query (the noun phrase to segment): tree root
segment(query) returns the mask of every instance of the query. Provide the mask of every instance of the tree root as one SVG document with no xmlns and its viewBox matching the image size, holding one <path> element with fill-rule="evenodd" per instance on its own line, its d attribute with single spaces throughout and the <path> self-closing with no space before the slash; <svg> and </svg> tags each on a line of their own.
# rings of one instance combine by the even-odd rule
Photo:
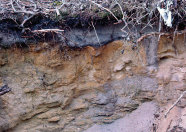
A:
<svg viewBox="0 0 186 132">
<path fill-rule="evenodd" d="M 176 101 L 167 111 L 164 116 L 166 117 L 164 118 L 166 118 L 168 114 L 175 106 L 181 99 L 184 95 L 186 92 L 185 90 Z"/>
</svg>

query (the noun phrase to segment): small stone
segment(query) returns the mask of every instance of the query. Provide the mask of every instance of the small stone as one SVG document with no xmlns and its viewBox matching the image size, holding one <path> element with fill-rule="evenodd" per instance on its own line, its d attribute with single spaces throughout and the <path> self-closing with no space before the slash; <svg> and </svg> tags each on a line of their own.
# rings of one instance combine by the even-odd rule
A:
<svg viewBox="0 0 186 132">
<path fill-rule="evenodd" d="M 132 68 L 129 66 L 128 66 L 125 68 L 127 72 L 131 71 Z"/>
<path fill-rule="evenodd" d="M 31 88 L 24 88 L 24 93 L 32 93 L 36 90 L 35 89 L 34 87 L 29 87 Z"/>
<path fill-rule="evenodd" d="M 174 73 L 171 79 L 172 82 L 181 82 L 184 78 L 184 74 L 180 73 L 176 73 L 175 75 Z"/>
<path fill-rule="evenodd" d="M 0 55 L 0 66 L 3 66 L 7 64 L 8 63 L 8 59 L 6 55 L 2 55 L 1 57 Z"/>
<path fill-rule="evenodd" d="M 121 62 L 117 64 L 116 65 L 114 68 L 114 72 L 116 72 L 120 71 L 125 67 L 125 63 L 123 62 Z"/>
<path fill-rule="evenodd" d="M 186 68 L 180 68 L 180 69 L 182 73 L 186 73 Z"/>
<path fill-rule="evenodd" d="M 75 110 L 85 109 L 89 106 L 88 105 L 83 99 L 76 99 L 72 104 L 72 109 Z"/>
<path fill-rule="evenodd" d="M 122 59 L 122 61 L 126 64 L 132 63 L 132 59 L 131 61 L 130 57 L 125 57 L 125 55 Z"/>
<path fill-rule="evenodd" d="M 57 122 L 61 119 L 60 118 L 59 116 L 54 116 L 56 117 L 53 117 L 49 119 L 48 118 L 48 122 Z"/>
<path fill-rule="evenodd" d="M 104 94 L 100 93 L 99 93 L 96 98 L 94 102 L 95 104 L 104 105 L 108 104 L 109 102 L 108 96 L 107 98 Z"/>
<path fill-rule="evenodd" d="M 156 71 L 157 73 L 157 67 L 152 66 L 148 66 L 150 67 L 147 67 L 148 72 L 151 74 L 155 73 Z"/>
</svg>

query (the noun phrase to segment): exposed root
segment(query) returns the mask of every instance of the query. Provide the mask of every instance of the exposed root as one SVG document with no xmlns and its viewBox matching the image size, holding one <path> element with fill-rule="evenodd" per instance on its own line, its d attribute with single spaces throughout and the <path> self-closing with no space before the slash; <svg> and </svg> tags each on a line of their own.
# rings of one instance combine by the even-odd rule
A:
<svg viewBox="0 0 186 132">
<path fill-rule="evenodd" d="M 154 33 L 150 33 L 142 36 L 137 40 L 137 43 L 139 43 L 146 38 L 153 35 L 158 35 L 160 37 L 163 35 L 172 35 L 172 33 L 168 33 L 156 32 L 152 32 Z M 174 36 L 180 34 L 185 34 L 186 32 L 186 30 L 182 31 L 176 31 L 174 32 Z"/>
<path fill-rule="evenodd" d="M 166 117 L 164 118 L 166 118 L 168 114 L 175 106 L 182 98 L 186 92 L 185 90 L 176 101 L 167 111 L 164 116 Z"/>
<path fill-rule="evenodd" d="M 38 14 L 34 14 L 29 17 L 23 20 L 23 21 L 20 26 L 23 27 L 24 27 L 24 24 L 31 19 L 36 15 Z"/>
<path fill-rule="evenodd" d="M 94 29 L 96 36 L 96 37 L 98 41 L 99 45 L 101 45 L 97 32 L 95 27 L 92 21 L 91 23 Z"/>
<path fill-rule="evenodd" d="M 31 32 L 36 33 L 40 33 L 53 32 L 57 32 L 55 33 L 59 32 L 63 32 L 65 30 L 55 29 L 44 29 L 40 30 L 35 30 Z"/>
</svg>

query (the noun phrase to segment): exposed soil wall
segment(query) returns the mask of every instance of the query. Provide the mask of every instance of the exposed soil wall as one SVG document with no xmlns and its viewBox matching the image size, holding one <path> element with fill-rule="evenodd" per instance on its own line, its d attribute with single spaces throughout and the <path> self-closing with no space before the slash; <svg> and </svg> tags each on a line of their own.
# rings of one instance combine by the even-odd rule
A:
<svg viewBox="0 0 186 132">
<path fill-rule="evenodd" d="M 71 48 L 67 47 L 61 49 L 59 44 L 41 43 L 37 45 L 30 45 L 29 48 L 19 48 L 1 49 L 0 58 L 0 66 L 1 85 L 8 84 L 12 91 L 0 97 L 0 130 L 14 132 L 34 131 L 45 132 L 79 132 L 87 129 L 96 124 L 102 125 L 105 124 L 111 124 L 108 128 L 114 131 L 124 130 L 131 132 L 135 130 L 146 131 L 151 131 L 156 130 L 160 132 L 169 131 L 176 131 L 180 129 L 185 131 L 185 96 L 166 118 L 164 116 L 165 110 L 167 110 L 186 88 L 185 82 L 186 76 L 186 58 L 185 51 L 186 47 L 185 43 L 184 34 L 176 35 L 173 43 L 170 35 L 162 35 L 158 45 L 157 43 L 158 35 L 148 37 L 140 42 L 139 45 L 134 45 L 130 42 L 116 41 L 97 48 L 89 46 L 82 48 Z M 126 122 L 132 118 L 135 120 L 133 127 L 114 127 L 113 121 L 124 117 L 124 119 L 119 119 L 116 123 L 121 121 Z M 145 118 L 151 122 L 146 125 L 144 118 L 144 113 L 145 110 L 150 114 Z M 139 127 L 138 120 L 147 126 Z M 145 109 L 145 106 L 153 108 L 151 109 Z M 94 127 L 92 131 L 98 130 L 98 128 Z M 104 125 L 101 129 L 103 131 Z"/>
</svg>

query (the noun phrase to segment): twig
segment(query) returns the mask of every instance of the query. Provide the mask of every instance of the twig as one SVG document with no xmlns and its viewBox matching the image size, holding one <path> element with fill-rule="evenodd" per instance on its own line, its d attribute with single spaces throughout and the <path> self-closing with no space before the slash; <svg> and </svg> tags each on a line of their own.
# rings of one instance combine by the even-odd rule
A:
<svg viewBox="0 0 186 132">
<path fill-rule="evenodd" d="M 15 2 L 14 0 L 10 0 L 12 1 L 10 3 L 12 8 L 15 13 L 21 13 L 30 14 L 34 15 L 35 13 L 36 12 L 28 11 L 27 11 L 20 7 L 20 6 L 17 2 L 16 3 L 21 10 L 22 11 L 17 11 L 14 6 L 14 2 Z"/>
<path fill-rule="evenodd" d="M 63 7 L 65 3 L 64 0 L 60 1 L 63 3 L 61 5 L 58 9 L 58 10 L 62 8 Z"/>
<path fill-rule="evenodd" d="M 16 8 L 15 10 L 13 3 L 15 2 L 12 0 L 10 2 L 12 8 L 14 12 L 16 12 Z"/>
<path fill-rule="evenodd" d="M 56 13 L 58 17 L 60 14 L 59 10 L 63 7 L 65 3 L 64 4 L 64 0 L 60 1 L 63 3 L 61 5 L 58 9 L 56 6 Z"/>
<path fill-rule="evenodd" d="M 108 11 L 119 23 L 119 19 L 115 16 L 113 12 L 99 4 L 98 4 L 95 2 L 90 0 L 90 2 L 105 10 Z"/>
<path fill-rule="evenodd" d="M 34 9 L 28 10 L 25 9 L 25 6 L 28 6 L 22 3 L 18 3 L 21 1 L 10 0 L 10 4 L 12 8 L 15 13 L 22 13 L 34 15 L 40 11 L 41 10 L 43 11 L 44 10 L 43 14 L 44 12 L 44 14 L 50 12 L 56 12 L 58 16 L 59 14 L 60 16 L 60 12 L 59 11 L 65 4 L 64 0 L 61 1 L 62 4 L 60 6 L 53 9 L 46 8 L 43 6 L 41 5 L 39 8 L 38 6 L 33 0 L 29 0 L 30 4 L 30 7 L 32 7 L 34 3 Z M 14 3 L 17 5 L 15 6 L 19 8 L 17 10 L 14 6 Z"/>
<path fill-rule="evenodd" d="M 121 11 L 122 14 L 122 22 L 124 22 L 125 23 L 125 26 L 121 29 L 122 32 L 126 32 L 124 31 L 125 27 L 127 27 L 129 33 L 131 32 L 128 26 L 128 23 L 126 22 L 126 20 L 125 20 L 125 15 L 124 13 L 123 10 L 120 4 L 118 2 L 117 0 L 115 0 L 116 3 L 119 7 Z M 121 21 L 121 20 L 120 21 Z M 120 22 L 121 23 L 121 22 Z M 127 34 L 128 34 L 128 33 Z"/>
<path fill-rule="evenodd" d="M 179 102 L 186 92 L 185 90 L 176 101 L 167 111 L 165 114 L 165 118 L 166 118 L 168 113 L 173 109 L 175 105 Z"/>
<path fill-rule="evenodd" d="M 40 33 L 53 32 L 63 32 L 65 30 L 55 29 L 40 29 L 42 30 L 37 30 L 31 31 L 35 33 Z"/>
<path fill-rule="evenodd" d="M 119 1 L 115 0 L 116 3 L 119 7 L 121 11 L 123 17 L 121 18 L 124 19 L 124 15 L 125 17 L 123 10 L 121 6 L 118 2 Z"/>
<path fill-rule="evenodd" d="M 20 26 L 23 27 L 24 27 L 24 24 L 31 19 L 36 15 L 38 14 L 34 14 L 29 17 L 23 20 L 23 21 Z"/>
</svg>

